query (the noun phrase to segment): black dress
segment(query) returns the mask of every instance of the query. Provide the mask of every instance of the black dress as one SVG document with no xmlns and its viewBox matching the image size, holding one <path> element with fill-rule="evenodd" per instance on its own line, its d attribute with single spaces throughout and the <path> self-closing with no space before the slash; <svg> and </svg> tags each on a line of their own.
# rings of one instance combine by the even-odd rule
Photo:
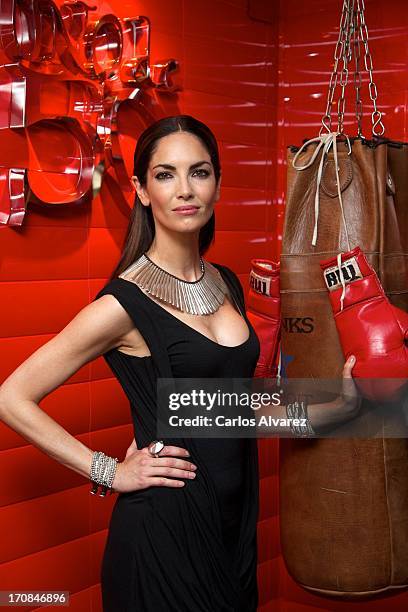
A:
<svg viewBox="0 0 408 612">
<path fill-rule="evenodd" d="M 256 528 L 258 513 L 258 460 L 256 439 L 227 439 L 168 438 L 163 442 L 188 449 L 193 463 L 197 464 L 196 479 L 186 479 L 183 488 L 153 487 L 118 495 L 112 514 L 102 563 L 101 582 L 104 612 L 256 612 L 258 599 L 256 576 L 257 564 Z M 149 347 L 151 356 L 141 357 L 127 355 L 115 349 L 108 351 L 104 357 L 129 398 L 136 442 L 139 450 L 156 438 L 156 377 L 252 377 L 259 354 L 259 341 L 246 315 L 242 288 L 236 275 L 228 268 L 213 263 L 218 268 L 228 286 L 235 305 L 244 316 L 249 329 L 249 338 L 239 346 L 229 347 L 218 344 L 175 317 L 128 280 L 117 278 L 107 284 L 94 299 L 111 293 L 128 312 Z"/>
</svg>

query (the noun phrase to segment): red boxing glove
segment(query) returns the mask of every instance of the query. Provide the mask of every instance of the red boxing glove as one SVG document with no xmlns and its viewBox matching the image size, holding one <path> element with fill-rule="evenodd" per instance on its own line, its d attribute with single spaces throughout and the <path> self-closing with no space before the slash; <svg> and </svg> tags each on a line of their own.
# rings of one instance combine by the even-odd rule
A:
<svg viewBox="0 0 408 612">
<path fill-rule="evenodd" d="M 247 315 L 260 341 L 260 356 L 254 373 L 254 377 L 273 377 L 277 375 L 278 353 L 280 338 L 280 296 L 279 273 L 279 263 L 263 259 L 255 259 L 251 261 L 250 288 L 247 303 Z"/>
<path fill-rule="evenodd" d="M 360 248 L 357 247 L 351 251 L 341 255 L 341 274 L 338 265 L 339 256 L 320 263 L 329 294 L 337 329 L 345 358 L 354 355 L 356 359 L 353 374 L 362 394 L 369 399 L 376 401 L 396 400 L 408 377 L 408 314 L 390 304 L 375 272 L 369 264 Z M 366 380 L 378 378 L 383 380 Z M 366 379 L 359 382 L 358 378 Z"/>
</svg>

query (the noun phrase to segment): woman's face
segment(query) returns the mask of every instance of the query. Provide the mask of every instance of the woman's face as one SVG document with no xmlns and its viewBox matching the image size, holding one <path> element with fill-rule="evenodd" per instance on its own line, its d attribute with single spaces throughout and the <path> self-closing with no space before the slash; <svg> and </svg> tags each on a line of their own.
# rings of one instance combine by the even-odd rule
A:
<svg viewBox="0 0 408 612">
<path fill-rule="evenodd" d="M 132 178 L 142 204 L 146 206 L 151 205 L 157 232 L 157 224 L 172 231 L 189 232 L 199 231 L 210 218 L 213 212 L 214 203 L 219 199 L 220 182 L 216 183 L 214 171 L 209 154 L 199 138 L 188 132 L 176 132 L 160 139 L 150 161 L 146 179 L 146 185 L 142 187 L 136 177 Z"/>
</svg>

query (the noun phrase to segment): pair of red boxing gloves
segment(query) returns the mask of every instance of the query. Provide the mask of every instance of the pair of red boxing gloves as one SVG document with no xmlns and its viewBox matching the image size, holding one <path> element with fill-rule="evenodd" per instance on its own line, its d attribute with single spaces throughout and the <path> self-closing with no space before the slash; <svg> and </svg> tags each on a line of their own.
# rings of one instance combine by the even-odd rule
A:
<svg viewBox="0 0 408 612">
<path fill-rule="evenodd" d="M 391 401 L 397 399 L 408 378 L 408 314 L 390 304 L 376 274 L 360 248 L 356 249 L 320 263 L 330 300 L 340 341 L 345 359 L 352 355 L 357 359 L 352 372 L 362 394 L 369 399 L 376 401 Z M 250 287 L 247 304 L 247 315 L 260 340 L 261 350 L 254 376 L 259 377 L 276 377 L 278 370 L 281 323 L 279 273 L 279 264 L 268 260 L 256 259 L 251 262 Z"/>
</svg>

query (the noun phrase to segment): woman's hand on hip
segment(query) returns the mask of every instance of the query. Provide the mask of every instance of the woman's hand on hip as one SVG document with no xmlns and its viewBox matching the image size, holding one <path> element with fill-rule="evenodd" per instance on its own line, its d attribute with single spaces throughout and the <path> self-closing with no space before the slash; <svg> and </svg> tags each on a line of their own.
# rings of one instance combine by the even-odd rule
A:
<svg viewBox="0 0 408 612">
<path fill-rule="evenodd" d="M 135 439 L 128 449 L 124 460 L 118 464 L 113 484 L 114 492 L 123 493 L 143 489 L 153 486 L 163 486 L 176 488 L 185 486 L 185 482 L 181 478 L 195 479 L 196 466 L 186 459 L 189 455 L 187 450 L 183 448 L 175 446 L 167 445 L 160 451 L 160 456 L 156 458 L 151 455 L 147 447 L 138 450 Z"/>
<path fill-rule="evenodd" d="M 135 438 L 134 438 L 131 444 L 128 448 L 126 452 L 125 459 L 127 458 L 131 455 L 136 451 L 138 450 L 137 444 Z"/>
</svg>

